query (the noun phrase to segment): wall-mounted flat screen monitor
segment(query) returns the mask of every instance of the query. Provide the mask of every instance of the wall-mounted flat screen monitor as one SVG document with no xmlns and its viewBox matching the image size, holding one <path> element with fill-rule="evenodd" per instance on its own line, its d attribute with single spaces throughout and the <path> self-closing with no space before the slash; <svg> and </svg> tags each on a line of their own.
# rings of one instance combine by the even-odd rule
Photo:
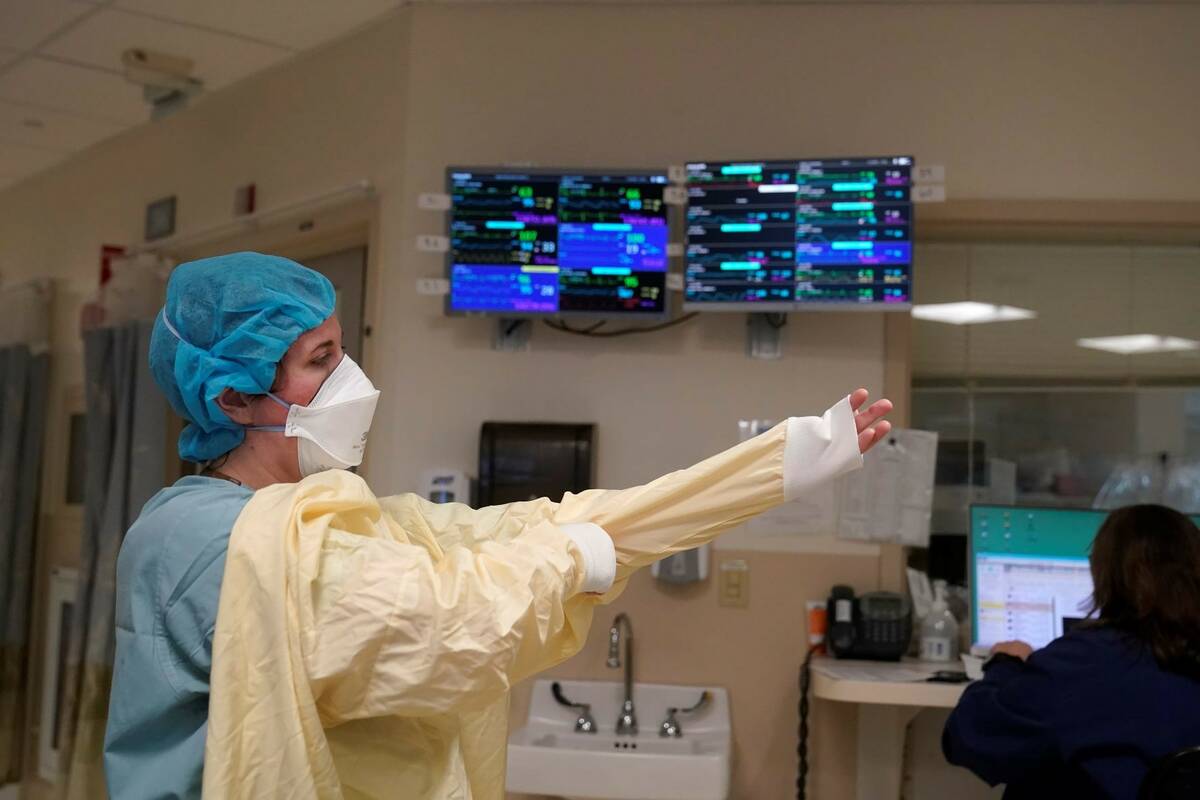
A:
<svg viewBox="0 0 1200 800">
<path fill-rule="evenodd" d="M 911 194 L 912 156 L 888 156 L 821 159 L 688 162 L 687 168 L 685 311 L 781 312 L 811 310 L 908 310 L 911 306 L 913 208 Z"/>
<path fill-rule="evenodd" d="M 477 313 L 514 317 L 542 315 L 661 316 L 667 312 L 668 218 L 664 192 L 668 185 L 667 171 L 534 170 L 530 169 L 452 167 L 448 170 L 449 216 L 449 281 L 448 314 Z"/>
</svg>

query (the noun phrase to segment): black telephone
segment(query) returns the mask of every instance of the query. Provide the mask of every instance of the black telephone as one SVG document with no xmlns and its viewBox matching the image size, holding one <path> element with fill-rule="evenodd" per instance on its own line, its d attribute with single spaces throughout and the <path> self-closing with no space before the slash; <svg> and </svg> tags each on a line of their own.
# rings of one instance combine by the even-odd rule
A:
<svg viewBox="0 0 1200 800">
<path fill-rule="evenodd" d="M 828 631 L 827 640 L 829 650 L 836 658 L 845 658 L 896 661 L 907 653 L 912 635 L 912 621 L 911 604 L 907 598 L 896 593 L 876 591 L 857 597 L 849 586 L 840 585 L 833 588 L 827 602 Z"/>
</svg>

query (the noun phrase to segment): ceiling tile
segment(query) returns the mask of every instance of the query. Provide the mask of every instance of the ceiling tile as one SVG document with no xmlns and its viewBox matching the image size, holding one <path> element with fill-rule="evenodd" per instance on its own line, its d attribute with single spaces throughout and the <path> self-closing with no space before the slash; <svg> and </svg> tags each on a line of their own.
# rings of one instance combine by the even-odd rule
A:
<svg viewBox="0 0 1200 800">
<path fill-rule="evenodd" d="M 66 157 L 65 153 L 51 151 L 8 142 L 0 141 L 0 176 L 21 178 L 45 169 Z"/>
<path fill-rule="evenodd" d="M 132 124 L 149 120 L 149 108 L 142 98 L 141 89 L 119 75 L 30 56 L 0 75 L 0 99 L 61 111 L 98 120 L 119 124 Z"/>
<path fill-rule="evenodd" d="M 334 3 L 327 0 L 258 0 L 252 3 L 241 0 L 117 0 L 116 7 L 231 32 L 297 49 L 304 49 L 336 37 L 368 22 L 400 4 L 399 0 L 340 0 Z"/>
<path fill-rule="evenodd" d="M 44 49 L 45 54 L 120 72 L 122 68 L 121 55 L 126 49 L 137 47 L 189 58 L 195 61 L 194 75 L 204 81 L 208 90 L 218 89 L 252 73 L 269 66 L 291 55 L 289 50 L 179 24 L 105 8 L 55 40 Z"/>
<path fill-rule="evenodd" d="M 64 114 L 59 112 L 0 101 L 0 141 L 11 142 L 67 152 L 75 152 L 121 132 L 125 126 Z"/>
<path fill-rule="evenodd" d="M 92 10 L 92 6 L 70 0 L 8 0 L 0 4 L 0 45 L 24 51 L 31 50 L 62 26 L 70 23 Z"/>
</svg>

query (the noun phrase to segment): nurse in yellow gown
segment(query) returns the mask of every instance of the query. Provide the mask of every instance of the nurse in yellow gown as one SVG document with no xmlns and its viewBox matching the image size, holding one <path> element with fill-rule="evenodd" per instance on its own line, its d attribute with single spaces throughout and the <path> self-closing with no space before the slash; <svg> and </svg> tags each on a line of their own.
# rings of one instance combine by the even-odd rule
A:
<svg viewBox="0 0 1200 800">
<path fill-rule="evenodd" d="M 174 796 L 215 798 L 399 798 L 486 800 L 503 797 L 508 688 L 514 683 L 561 662 L 582 648 L 595 606 L 616 596 L 633 570 L 698 544 L 861 464 L 861 454 L 887 434 L 887 400 L 865 408 L 866 392 L 859 389 L 820 417 L 794 418 L 730 450 L 635 489 L 603 490 L 483 509 L 431 504 L 412 494 L 378 499 L 348 468 L 360 463 L 378 392 L 342 352 L 330 287 L 323 277 L 285 259 L 245 253 L 183 265 L 174 272 L 150 349 L 156 377 L 176 409 L 192 423 L 180 442 L 183 456 L 208 463 L 204 475 L 184 480 L 151 501 L 123 544 L 118 575 L 118 650 L 106 751 L 110 793 L 115 799 Z"/>
</svg>

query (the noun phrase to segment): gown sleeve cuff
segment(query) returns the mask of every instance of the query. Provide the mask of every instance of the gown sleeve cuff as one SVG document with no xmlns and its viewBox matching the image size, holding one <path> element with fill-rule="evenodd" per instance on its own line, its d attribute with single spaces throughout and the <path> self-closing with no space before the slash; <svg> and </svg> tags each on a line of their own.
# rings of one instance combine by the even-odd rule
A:
<svg viewBox="0 0 1200 800">
<path fill-rule="evenodd" d="M 584 573 L 580 592 L 601 594 L 608 591 L 613 585 L 616 575 L 616 556 L 615 547 L 611 538 L 605 530 L 597 524 L 584 522 L 560 525 L 560 530 L 575 544 L 581 555 Z"/>
<path fill-rule="evenodd" d="M 819 485 L 862 466 L 863 460 L 858 444 L 858 434 L 850 399 L 846 397 L 820 417 L 793 417 L 788 420 L 784 452 L 783 480 L 785 501 L 793 500 Z"/>
</svg>

